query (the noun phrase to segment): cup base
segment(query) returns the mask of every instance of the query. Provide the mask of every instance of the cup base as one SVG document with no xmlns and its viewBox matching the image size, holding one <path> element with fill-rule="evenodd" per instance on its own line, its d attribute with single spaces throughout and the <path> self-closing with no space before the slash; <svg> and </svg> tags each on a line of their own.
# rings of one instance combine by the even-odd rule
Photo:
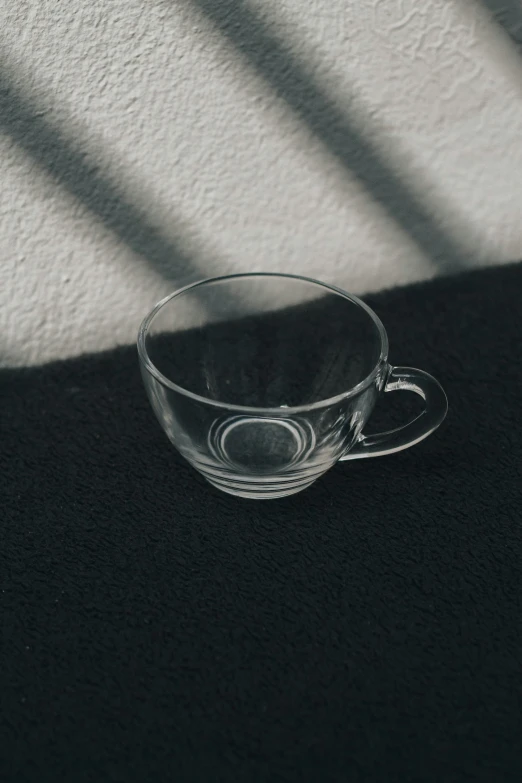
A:
<svg viewBox="0 0 522 783">
<path fill-rule="evenodd" d="M 315 478 L 305 483 L 300 483 L 295 486 L 275 489 L 277 488 L 269 485 L 257 484 L 247 484 L 241 487 L 218 481 L 205 476 L 206 480 L 214 487 L 228 494 L 238 497 L 257 500 L 265 500 L 278 499 L 299 493 L 313 484 L 315 480 Z"/>
</svg>

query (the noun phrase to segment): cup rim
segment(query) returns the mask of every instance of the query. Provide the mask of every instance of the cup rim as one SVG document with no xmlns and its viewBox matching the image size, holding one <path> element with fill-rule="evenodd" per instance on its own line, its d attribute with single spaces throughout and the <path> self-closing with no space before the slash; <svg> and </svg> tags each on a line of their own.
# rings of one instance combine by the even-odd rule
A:
<svg viewBox="0 0 522 783">
<path fill-rule="evenodd" d="M 253 414 L 257 413 L 288 416 L 293 414 L 306 412 L 325 407 L 356 396 L 374 382 L 383 364 L 387 363 L 389 346 L 387 334 L 383 324 L 380 319 L 370 307 L 358 297 L 336 286 L 305 276 L 284 273 L 260 272 L 249 272 L 210 277 L 184 286 L 160 300 L 143 320 L 138 333 L 137 347 L 140 360 L 149 373 L 164 386 L 198 402 L 228 411 L 235 411 Z M 221 281 L 256 277 L 267 277 L 292 279 L 313 284 L 337 294 L 363 309 L 372 320 L 377 329 L 380 340 L 380 355 L 371 372 L 355 386 L 334 396 L 308 404 L 281 408 L 277 407 L 247 406 L 223 402 L 203 396 L 178 385 L 165 376 L 154 364 L 148 354 L 146 347 L 146 339 L 150 325 L 160 310 L 172 300 L 190 290 Z"/>
</svg>

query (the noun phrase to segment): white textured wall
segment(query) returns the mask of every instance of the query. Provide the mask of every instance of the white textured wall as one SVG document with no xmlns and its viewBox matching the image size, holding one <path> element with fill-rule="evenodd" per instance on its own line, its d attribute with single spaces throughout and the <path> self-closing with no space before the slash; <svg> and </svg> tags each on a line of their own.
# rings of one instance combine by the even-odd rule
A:
<svg viewBox="0 0 522 783">
<path fill-rule="evenodd" d="M 359 292 L 522 257 L 522 58 L 515 42 L 522 26 L 520 3 L 489 0 L 308 0 L 73 0 L 0 0 L 0 217 L 0 362 L 10 365 L 40 362 L 133 340 L 140 319 L 156 300 L 181 283 L 213 274 L 241 270 L 283 270 L 315 276 Z M 485 6 L 500 14 L 494 22 Z"/>
</svg>

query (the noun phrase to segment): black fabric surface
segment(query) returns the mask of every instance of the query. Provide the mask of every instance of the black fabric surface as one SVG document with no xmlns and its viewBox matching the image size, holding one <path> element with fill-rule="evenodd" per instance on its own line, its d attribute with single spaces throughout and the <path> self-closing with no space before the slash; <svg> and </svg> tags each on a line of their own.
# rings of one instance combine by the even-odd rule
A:
<svg viewBox="0 0 522 783">
<path fill-rule="evenodd" d="M 322 781 L 445 781 L 519 781 L 522 777 L 522 584 L 522 479 L 520 304 L 522 293 L 522 266 L 480 272 L 368 298 L 389 329 L 392 362 L 428 369 L 442 381 L 450 400 L 450 416 L 438 433 L 413 449 L 387 458 L 340 464 L 307 491 L 284 500 L 259 502 L 235 499 L 211 488 L 177 455 L 156 423 L 143 391 L 134 347 L 39 368 L 0 372 L 0 476 L 1 494 L 0 598 L 2 606 L 0 768 L 1 781 Z"/>
</svg>

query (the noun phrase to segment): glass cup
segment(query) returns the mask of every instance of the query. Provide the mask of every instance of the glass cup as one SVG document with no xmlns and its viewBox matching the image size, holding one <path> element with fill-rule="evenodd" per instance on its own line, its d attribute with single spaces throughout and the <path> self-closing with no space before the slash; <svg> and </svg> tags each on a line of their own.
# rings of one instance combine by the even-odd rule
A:
<svg viewBox="0 0 522 783">
<path fill-rule="evenodd" d="M 137 336 L 140 364 L 146 390 L 157 418 L 173 445 L 212 485 L 235 496 L 257 499 L 280 498 L 304 490 L 338 461 L 391 454 L 420 442 L 439 426 L 447 413 L 447 397 L 436 379 L 422 371 L 388 364 L 388 339 L 381 321 L 363 301 L 337 288 L 306 278 L 292 275 L 252 273 L 208 279 L 182 288 L 159 303 L 145 319 Z M 363 431 L 380 393 L 406 389 L 421 396 L 426 404 L 421 415 L 400 428 L 366 436 Z"/>
</svg>

